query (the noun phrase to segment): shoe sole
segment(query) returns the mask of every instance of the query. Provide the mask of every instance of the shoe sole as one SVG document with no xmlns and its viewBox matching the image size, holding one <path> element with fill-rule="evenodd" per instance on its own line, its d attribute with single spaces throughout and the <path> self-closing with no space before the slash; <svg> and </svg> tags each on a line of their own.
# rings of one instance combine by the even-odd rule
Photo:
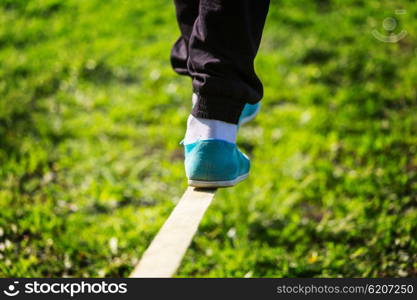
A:
<svg viewBox="0 0 417 300">
<path fill-rule="evenodd" d="M 255 118 L 258 114 L 260 110 L 260 106 L 258 106 L 254 113 L 251 115 L 244 118 L 240 121 L 239 126 L 243 125 L 249 122 Z"/>
<path fill-rule="evenodd" d="M 212 188 L 229 187 L 233 186 L 239 183 L 245 179 L 249 176 L 249 173 L 242 175 L 233 180 L 225 181 L 208 181 L 192 180 L 188 180 L 188 182 L 189 186 L 203 188 Z"/>
</svg>

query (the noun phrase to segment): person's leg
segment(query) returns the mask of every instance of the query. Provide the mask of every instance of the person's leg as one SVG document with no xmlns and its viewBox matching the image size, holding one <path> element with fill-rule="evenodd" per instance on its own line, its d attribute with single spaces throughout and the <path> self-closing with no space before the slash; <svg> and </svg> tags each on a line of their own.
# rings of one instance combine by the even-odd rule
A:
<svg viewBox="0 0 417 300">
<path fill-rule="evenodd" d="M 190 75 L 193 80 L 193 87 L 196 97 L 193 111 L 188 120 L 186 135 L 184 140 L 185 154 L 185 166 L 189 184 L 193 186 L 204 187 L 217 187 L 234 185 L 247 177 L 249 173 L 250 164 L 249 160 L 236 146 L 237 125 L 242 110 L 246 103 L 255 103 L 262 98 L 262 86 L 254 71 L 253 62 L 258 49 L 269 3 L 267 0 L 199 0 L 197 18 L 195 14 L 195 2 L 183 0 L 176 0 L 178 22 L 181 30 L 181 37 L 173 47 L 171 61 L 175 71 L 183 75 Z M 250 114 L 254 115 L 254 109 Z"/>
<path fill-rule="evenodd" d="M 199 8 L 199 0 L 175 0 L 174 3 L 175 3 L 176 13 L 177 20 L 181 34 L 179 38 L 174 45 L 171 51 L 171 64 L 173 68 L 178 74 L 182 75 L 186 75 L 190 76 L 187 65 L 189 57 L 189 42 L 194 25 L 195 22 L 198 16 Z"/>
<path fill-rule="evenodd" d="M 186 75 L 191 77 L 187 65 L 189 58 L 189 44 L 194 25 L 199 13 L 199 0 L 175 0 L 176 15 L 181 35 L 174 45 L 171 51 L 171 63 L 174 70 L 181 75 Z M 198 119 L 190 116 L 187 123 L 187 131 L 184 139 L 185 143 L 190 143 L 199 140 L 215 137 L 215 138 L 235 143 L 236 138 L 237 128 L 234 124 L 225 124 L 224 122 L 216 120 Z M 193 94 L 193 106 L 194 106 L 198 98 L 196 94 Z"/>
<path fill-rule="evenodd" d="M 254 60 L 260 44 L 262 32 L 269 6 L 269 0 L 200 0 L 198 16 L 194 23 L 188 47 L 188 71 L 193 79 L 193 88 L 198 98 L 191 114 L 196 118 L 211 119 L 237 124 L 245 103 L 257 103 L 263 96 L 262 84 L 256 75 L 254 69 Z"/>
</svg>

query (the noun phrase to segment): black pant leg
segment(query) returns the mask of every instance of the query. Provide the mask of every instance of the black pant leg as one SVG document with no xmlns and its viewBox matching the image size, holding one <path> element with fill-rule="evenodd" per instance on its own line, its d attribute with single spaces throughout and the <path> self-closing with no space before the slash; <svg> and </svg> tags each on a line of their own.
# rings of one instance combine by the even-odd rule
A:
<svg viewBox="0 0 417 300">
<path fill-rule="evenodd" d="M 191 76 L 188 70 L 187 63 L 189 56 L 188 46 L 191 35 L 195 21 L 198 15 L 199 8 L 199 4 L 200 0 L 175 0 L 174 3 L 175 3 L 177 20 L 181 33 L 181 35 L 174 45 L 171 52 L 171 64 L 173 68 L 178 74 L 182 75 L 186 75 Z"/>
<path fill-rule="evenodd" d="M 242 110 L 245 103 L 256 103 L 263 97 L 263 87 L 254 70 L 254 60 L 260 44 L 263 29 L 269 6 L 269 0 L 200 0 L 198 16 L 194 23 L 188 47 L 189 58 L 187 68 L 193 79 L 193 88 L 198 97 L 197 103 L 194 107 L 192 114 L 196 117 L 220 120 L 231 123 L 237 123 Z"/>
</svg>

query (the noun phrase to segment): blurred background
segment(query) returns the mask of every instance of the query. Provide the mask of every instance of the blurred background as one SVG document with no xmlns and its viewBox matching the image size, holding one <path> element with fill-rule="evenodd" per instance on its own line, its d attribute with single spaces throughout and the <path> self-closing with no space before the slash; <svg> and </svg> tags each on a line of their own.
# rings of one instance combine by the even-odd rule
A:
<svg viewBox="0 0 417 300">
<path fill-rule="evenodd" d="M 252 177 L 237 187 L 221 190 L 205 217 L 177 276 L 260 277 L 306 277 L 417 276 L 417 7 L 413 1 L 363 0 L 273 0 L 255 68 L 266 86 L 262 110 L 256 121 L 240 129 L 238 143 L 253 160 Z M 169 0 L 0 0 L 0 276 L 38 276 L 127 276 L 186 188 L 181 142 L 191 105 L 191 84 L 189 79 L 177 76 L 170 68 L 169 51 L 178 34 L 173 3 Z"/>
</svg>

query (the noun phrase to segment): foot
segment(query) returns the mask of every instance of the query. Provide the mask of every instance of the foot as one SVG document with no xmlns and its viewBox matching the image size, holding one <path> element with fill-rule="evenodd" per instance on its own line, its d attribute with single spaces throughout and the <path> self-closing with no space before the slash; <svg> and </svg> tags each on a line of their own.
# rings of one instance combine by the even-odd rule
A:
<svg viewBox="0 0 417 300">
<path fill-rule="evenodd" d="M 244 109 L 243 109 L 239 119 L 239 125 L 242 125 L 252 120 L 256 117 L 259 112 L 260 108 L 260 103 L 255 103 L 257 104 L 245 104 Z"/>
<path fill-rule="evenodd" d="M 235 144 L 222 140 L 211 139 L 207 140 L 200 140 L 190 144 L 184 144 L 185 152 L 185 168 L 189 186 L 210 188 L 225 187 L 233 186 L 247 178 L 249 174 L 250 164 L 249 158 L 240 151 Z"/>
</svg>

